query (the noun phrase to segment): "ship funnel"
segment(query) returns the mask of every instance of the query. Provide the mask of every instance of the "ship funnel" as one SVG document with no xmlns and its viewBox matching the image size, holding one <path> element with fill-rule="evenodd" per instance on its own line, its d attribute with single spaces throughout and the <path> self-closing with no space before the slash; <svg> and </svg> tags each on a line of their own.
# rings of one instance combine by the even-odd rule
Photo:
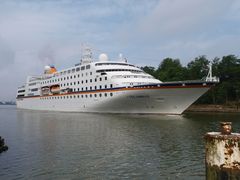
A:
<svg viewBox="0 0 240 180">
<path fill-rule="evenodd" d="M 54 66 L 48 66 L 48 65 L 44 67 L 44 74 L 52 74 L 58 71 L 56 69 Z"/>
<path fill-rule="evenodd" d="M 45 72 L 46 71 L 50 69 L 51 67 L 47 65 L 47 66 L 44 67 Z"/>
</svg>

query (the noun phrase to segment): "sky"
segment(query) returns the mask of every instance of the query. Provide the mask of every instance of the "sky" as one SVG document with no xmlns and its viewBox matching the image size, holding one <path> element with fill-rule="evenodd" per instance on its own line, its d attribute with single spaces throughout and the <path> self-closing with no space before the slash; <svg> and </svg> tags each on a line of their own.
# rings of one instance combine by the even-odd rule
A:
<svg viewBox="0 0 240 180">
<path fill-rule="evenodd" d="M 117 60 L 120 52 L 131 63 L 140 66 L 149 65 L 157 67 L 165 57 L 179 58 L 182 64 L 185 65 L 196 57 L 201 55 L 205 55 L 210 59 L 226 55 L 233 54 L 239 57 L 240 51 L 240 0 L 234 0 L 118 0 L 4 0 L 0 0 L 0 80 L 1 84 L 0 93 L 0 100 L 14 100 L 16 95 L 17 87 L 22 85 L 25 81 L 28 75 L 37 75 L 42 73 L 45 65 L 50 64 L 54 64 L 57 69 L 64 69 L 72 66 L 80 62 L 82 44 L 87 44 L 93 49 L 94 57 L 97 59 L 100 53 L 107 53 L 110 60 Z"/>
</svg>

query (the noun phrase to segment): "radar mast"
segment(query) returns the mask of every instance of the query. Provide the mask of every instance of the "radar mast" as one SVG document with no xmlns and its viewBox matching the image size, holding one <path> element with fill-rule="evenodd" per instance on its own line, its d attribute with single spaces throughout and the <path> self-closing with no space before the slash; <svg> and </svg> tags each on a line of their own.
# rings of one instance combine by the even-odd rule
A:
<svg viewBox="0 0 240 180">
<path fill-rule="evenodd" d="M 82 45 L 81 52 L 82 50 L 82 55 L 81 59 L 80 64 L 88 64 L 92 62 L 93 60 L 92 50 L 89 46 L 85 45 Z"/>
</svg>

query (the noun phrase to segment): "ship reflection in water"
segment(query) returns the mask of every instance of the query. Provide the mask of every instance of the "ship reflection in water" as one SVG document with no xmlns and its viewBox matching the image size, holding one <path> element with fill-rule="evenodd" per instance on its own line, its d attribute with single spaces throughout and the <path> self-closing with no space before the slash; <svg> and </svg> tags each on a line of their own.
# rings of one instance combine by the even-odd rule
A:
<svg viewBox="0 0 240 180">
<path fill-rule="evenodd" d="M 148 115 L 128 115 L 106 114 L 74 113 L 47 112 L 23 110 L 16 110 L 15 107 L 0 106 L 0 131 L 6 142 L 10 148 L 7 152 L 1 154 L 0 173 L 0 179 L 100 179 L 117 179 L 121 178 L 138 179 L 165 179 L 169 178 L 192 179 L 204 179 L 205 175 L 204 158 L 204 144 L 203 135 L 209 131 L 218 131 L 218 121 L 227 120 L 234 121 L 235 129 L 240 129 L 240 124 L 236 122 L 240 117 L 240 115 L 230 114 L 185 114 L 180 116 Z"/>
</svg>

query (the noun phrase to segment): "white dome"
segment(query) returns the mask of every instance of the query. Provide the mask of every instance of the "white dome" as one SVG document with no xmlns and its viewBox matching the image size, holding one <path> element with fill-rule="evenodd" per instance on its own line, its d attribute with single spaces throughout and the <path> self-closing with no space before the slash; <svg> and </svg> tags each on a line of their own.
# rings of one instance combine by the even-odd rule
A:
<svg viewBox="0 0 240 180">
<path fill-rule="evenodd" d="M 47 65 L 47 66 L 44 67 L 45 70 L 47 70 L 51 69 L 51 67 Z"/>
<path fill-rule="evenodd" d="M 99 55 L 99 61 L 108 61 L 108 57 L 107 54 L 103 53 Z"/>
</svg>

